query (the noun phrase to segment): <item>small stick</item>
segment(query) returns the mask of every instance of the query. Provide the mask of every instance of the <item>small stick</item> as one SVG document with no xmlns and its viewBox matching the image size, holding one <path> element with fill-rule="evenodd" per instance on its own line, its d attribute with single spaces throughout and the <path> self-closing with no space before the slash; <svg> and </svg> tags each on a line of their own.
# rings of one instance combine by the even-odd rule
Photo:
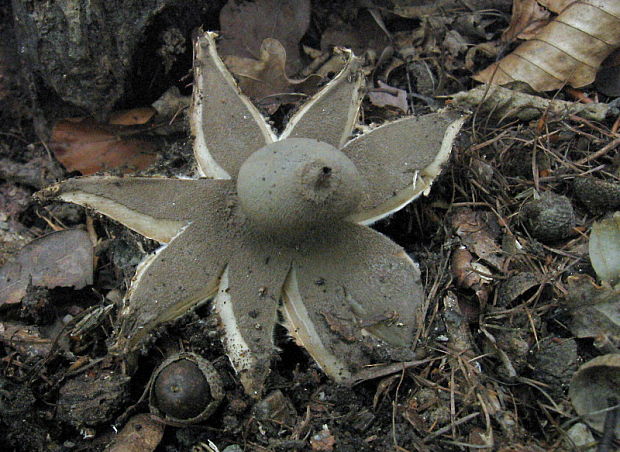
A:
<svg viewBox="0 0 620 452">
<path fill-rule="evenodd" d="M 610 151 L 616 148 L 620 143 L 620 138 L 616 138 L 598 151 L 588 156 L 583 158 L 576 162 L 574 162 L 574 165 L 582 165 L 600 157 L 604 155 Z"/>
</svg>

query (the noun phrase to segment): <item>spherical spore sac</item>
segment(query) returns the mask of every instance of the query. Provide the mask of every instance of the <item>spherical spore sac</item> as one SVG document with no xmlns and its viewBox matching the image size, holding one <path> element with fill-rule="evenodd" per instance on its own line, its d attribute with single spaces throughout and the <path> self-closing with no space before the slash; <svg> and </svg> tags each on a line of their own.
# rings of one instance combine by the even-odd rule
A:
<svg viewBox="0 0 620 452">
<path fill-rule="evenodd" d="M 251 155 L 243 164 L 240 169 L 237 182 L 237 190 L 241 207 L 253 225 L 258 229 L 271 234 L 293 235 L 319 229 L 345 217 L 353 213 L 359 204 L 362 196 L 363 180 L 352 161 L 331 145 L 311 139 L 292 138 L 276 142 L 260 149 Z"/>
</svg>

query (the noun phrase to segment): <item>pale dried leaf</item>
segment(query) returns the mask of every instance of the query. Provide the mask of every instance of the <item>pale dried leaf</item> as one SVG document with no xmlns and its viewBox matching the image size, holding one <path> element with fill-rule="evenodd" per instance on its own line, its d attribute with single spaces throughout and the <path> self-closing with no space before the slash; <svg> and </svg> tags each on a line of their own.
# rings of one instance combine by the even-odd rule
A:
<svg viewBox="0 0 620 452">
<path fill-rule="evenodd" d="M 368 91 L 368 98 L 372 104 L 378 107 L 392 107 L 397 109 L 404 113 L 408 112 L 407 91 L 393 87 L 381 81 L 377 81 L 379 87 Z"/>
<path fill-rule="evenodd" d="M 595 271 L 600 280 L 608 282 L 613 285 L 620 280 L 620 212 L 616 212 L 612 218 L 602 220 L 593 224 L 589 244 L 589 256 Z"/>
<path fill-rule="evenodd" d="M 620 1 L 588 0 L 574 2 L 537 34 L 535 38 L 522 44 L 509 55 L 488 67 L 474 77 L 477 81 L 502 85 L 515 81 L 525 82 L 538 92 L 561 88 L 565 84 L 575 87 L 585 86 L 593 81 L 597 70 L 601 63 L 612 51 L 620 46 Z"/>
<path fill-rule="evenodd" d="M 492 270 L 478 262 L 475 262 L 473 255 L 463 247 L 455 250 L 452 255 L 451 268 L 453 274 L 459 286 L 465 288 L 474 290 L 478 299 L 483 303 L 487 302 L 490 289 L 488 286 L 492 279 L 485 275 L 490 275 Z"/>
<path fill-rule="evenodd" d="M 287 55 L 286 70 L 288 74 L 294 74 L 303 67 L 299 50 L 299 43 L 310 23 L 310 0 L 258 0 L 251 2 L 236 0 L 229 0 L 220 13 L 221 38 L 218 44 L 218 51 L 221 56 L 233 56 L 243 58 L 261 59 L 261 43 L 267 38 L 277 39 L 283 46 Z"/>
<path fill-rule="evenodd" d="M 51 288 L 72 286 L 79 289 L 92 283 L 93 275 L 93 250 L 89 235 L 86 231 L 76 229 L 55 232 L 34 240 L 22 248 L 14 260 L 4 265 L 0 270 L 0 305 L 19 302 L 25 294 L 29 285 Z"/>
<path fill-rule="evenodd" d="M 460 237 L 462 242 L 471 252 L 495 267 L 501 269 L 506 258 L 501 248 L 496 241 L 499 236 L 499 227 L 494 217 L 488 212 L 479 212 L 468 209 L 460 209 L 452 218 L 452 225 L 455 229 L 456 234 Z"/>
<path fill-rule="evenodd" d="M 512 42 L 515 38 L 524 39 L 531 39 L 539 32 L 541 28 L 548 24 L 550 17 L 550 13 L 544 8 L 540 6 L 537 0 L 513 0 L 513 7 L 511 19 L 509 26 L 502 35 L 502 40 L 506 42 Z"/>
<path fill-rule="evenodd" d="M 537 0 L 539 4 L 554 13 L 559 14 L 565 9 L 569 6 L 578 0 Z"/>
<path fill-rule="evenodd" d="M 567 326 L 575 337 L 582 338 L 596 338 L 595 346 L 617 352 L 620 345 L 620 289 L 613 289 L 596 285 L 591 277 L 587 275 L 576 275 L 567 278 L 569 292 L 567 308 L 570 312 L 570 319 L 567 323 Z"/>
<path fill-rule="evenodd" d="M 334 445 L 337 443 L 334 437 L 331 433 L 327 426 L 324 426 L 322 430 L 318 433 L 312 436 L 310 440 L 311 450 L 317 452 L 330 452 L 334 450 Z"/>
</svg>

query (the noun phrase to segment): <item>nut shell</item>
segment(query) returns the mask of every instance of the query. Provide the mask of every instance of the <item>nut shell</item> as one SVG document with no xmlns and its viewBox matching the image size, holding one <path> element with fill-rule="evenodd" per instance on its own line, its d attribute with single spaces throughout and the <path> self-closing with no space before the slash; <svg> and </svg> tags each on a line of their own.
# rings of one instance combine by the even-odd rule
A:
<svg viewBox="0 0 620 452">
<path fill-rule="evenodd" d="M 159 416 L 170 425 L 183 425 L 197 423 L 207 419 L 217 408 L 224 395 L 222 383 L 218 373 L 209 361 L 193 353 L 184 352 L 173 356 L 164 361 L 154 372 L 149 383 L 149 403 L 151 412 Z"/>
</svg>

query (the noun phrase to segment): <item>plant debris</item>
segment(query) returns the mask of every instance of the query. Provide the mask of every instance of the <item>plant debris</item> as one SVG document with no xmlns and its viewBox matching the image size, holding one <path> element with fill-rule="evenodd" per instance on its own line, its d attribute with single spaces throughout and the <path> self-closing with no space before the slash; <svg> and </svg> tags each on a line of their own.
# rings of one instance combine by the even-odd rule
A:
<svg viewBox="0 0 620 452">
<path fill-rule="evenodd" d="M 56 157 L 69 171 L 78 171 L 84 175 L 94 174 L 99 171 L 116 169 L 120 169 L 124 172 L 132 172 L 146 168 L 153 164 L 157 157 L 155 144 L 144 139 L 134 137 L 135 131 L 130 128 L 122 127 L 128 122 L 141 124 L 144 119 L 133 112 L 129 115 L 112 117 L 112 123 L 106 125 L 85 119 L 77 121 L 64 120 L 57 123 L 53 129 L 50 146 Z M 147 117 L 153 116 L 149 109 Z"/>
<path fill-rule="evenodd" d="M 609 110 L 609 105 L 602 103 L 578 103 L 559 100 L 553 100 L 497 86 L 483 85 L 467 91 L 454 94 L 452 98 L 454 104 L 479 111 L 504 121 L 514 118 L 524 121 L 528 121 L 546 115 L 559 118 L 574 115 L 578 115 L 596 121 L 604 120 Z"/>
<path fill-rule="evenodd" d="M 49 234 L 33 241 L 22 248 L 14 259 L 0 268 L 0 305 L 20 302 L 30 286 L 39 286 L 51 288 L 58 287 L 72 287 L 79 289 L 93 283 L 93 249 L 89 234 L 81 230 L 66 230 Z"/>
<path fill-rule="evenodd" d="M 66 0 L 27 7 L 0 1 L 0 263 L 9 262 L 42 241 L 40 256 L 47 256 L 45 234 L 60 230 L 57 252 L 68 254 L 83 245 L 91 257 L 80 264 L 82 290 L 66 286 L 44 287 L 19 278 L 21 302 L 1 304 L 0 319 L 0 434 L 6 451 L 190 450 L 211 452 L 342 451 L 518 451 L 617 450 L 618 409 L 610 364 L 620 351 L 620 318 L 615 215 L 620 172 L 620 108 L 613 95 L 617 54 L 606 57 L 593 84 L 537 93 L 524 83 L 478 86 L 472 76 L 526 43 L 549 55 L 537 38 L 571 8 L 583 9 L 594 1 L 552 0 L 408 0 L 348 2 L 198 1 L 145 0 L 138 9 L 82 2 L 78 13 Z M 115 154 L 114 166 L 86 138 L 68 166 L 101 173 L 80 178 L 59 163 L 48 140 L 58 119 L 83 116 L 87 112 L 98 118 L 86 120 L 111 142 L 139 139 L 157 145 L 157 159 L 128 176 L 134 154 Z M 248 77 L 228 71 L 220 57 L 230 43 L 229 59 L 242 61 Z M 180 410 L 174 401 L 194 384 L 198 390 Z M 260 60 L 263 42 L 277 47 L 274 60 Z M 309 165 L 304 177 L 290 177 L 297 162 Z M 411 163 L 429 148 L 436 161 Z M 218 32 L 219 50 L 199 28 Z M 278 88 L 253 94 L 245 84 Z M 65 265 L 50 264 L 50 275 L 63 275 Z M 556 76 L 572 71 L 568 56 Z M 553 237 L 537 232 L 554 224 Z M 82 230 L 80 240 L 71 240 L 71 229 Z M 24 262 L 37 271 L 35 255 Z M 70 25 L 57 34 L 59 19 Z M 97 39 L 83 42 L 96 29 Z M 558 43 L 571 43 L 569 32 Z M 342 234 L 343 223 L 354 232 Z"/>
<path fill-rule="evenodd" d="M 614 2 L 586 1 L 575 1 L 566 6 L 554 20 L 535 34 L 535 38 L 522 44 L 509 55 L 480 72 L 474 77 L 477 81 L 502 85 L 516 81 L 527 82 L 535 91 L 546 91 L 560 88 L 565 84 L 575 87 L 582 87 L 593 82 L 598 68 L 604 59 L 614 50 L 620 46 L 620 5 Z"/>
</svg>

